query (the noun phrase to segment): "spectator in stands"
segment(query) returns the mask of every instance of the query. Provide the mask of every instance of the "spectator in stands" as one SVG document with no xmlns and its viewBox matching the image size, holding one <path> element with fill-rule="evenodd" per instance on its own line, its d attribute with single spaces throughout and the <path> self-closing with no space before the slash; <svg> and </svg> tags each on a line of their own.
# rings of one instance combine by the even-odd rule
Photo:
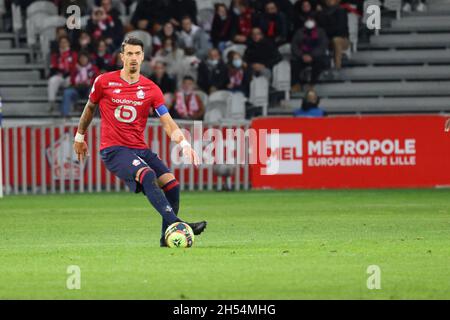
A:
<svg viewBox="0 0 450 320">
<path fill-rule="evenodd" d="M 94 45 L 91 37 L 90 34 L 85 31 L 81 31 L 79 34 L 79 37 L 77 43 L 72 47 L 74 47 L 76 51 L 80 52 L 81 51 L 85 51 L 91 53 L 93 53 L 94 49 Z"/>
<path fill-rule="evenodd" d="M 230 51 L 228 55 L 228 77 L 229 81 L 227 85 L 227 89 L 233 92 L 242 92 L 247 97 L 249 93 L 250 81 L 251 76 L 246 63 L 243 60 L 241 54 L 235 51 Z"/>
<path fill-rule="evenodd" d="M 51 53 L 57 53 L 59 50 L 59 40 L 63 37 L 68 37 L 66 26 L 61 26 L 56 28 L 55 33 L 56 36 L 55 39 L 50 42 L 50 49 Z"/>
<path fill-rule="evenodd" d="M 196 56 L 200 59 L 206 58 L 208 51 L 211 47 L 208 36 L 201 28 L 194 24 L 189 16 L 184 16 L 181 21 L 182 29 L 178 35 L 179 39 L 179 47 L 183 49 L 190 48 L 194 50 Z"/>
<path fill-rule="evenodd" d="M 48 99 L 50 106 L 50 110 L 53 110 L 55 106 L 56 96 L 60 88 L 68 86 L 70 82 L 70 75 L 75 66 L 77 62 L 77 54 L 75 51 L 71 50 L 69 38 L 64 36 L 59 39 L 59 52 L 51 54 L 50 65 L 50 76 L 48 82 Z"/>
<path fill-rule="evenodd" d="M 111 71 L 115 69 L 114 67 L 115 63 L 113 57 L 113 55 L 108 52 L 106 42 L 102 39 L 98 41 L 96 50 L 95 51 L 92 56 L 95 63 L 101 74 L 102 73 Z"/>
<path fill-rule="evenodd" d="M 184 57 L 184 50 L 177 48 L 176 44 L 172 38 L 166 38 L 163 43 L 163 47 L 156 53 L 154 57 L 151 61 L 151 66 L 154 67 L 156 62 L 162 62 L 166 65 L 168 74 L 172 77 L 176 79 L 181 79 L 182 75 L 181 76 L 182 65 Z"/>
<path fill-rule="evenodd" d="M 162 62 L 156 62 L 153 68 L 153 73 L 150 75 L 149 79 L 156 83 L 162 91 L 164 95 L 165 99 L 165 103 L 169 106 L 173 104 L 174 96 L 176 89 L 176 82 L 174 78 L 169 75 L 166 71 L 166 65 Z"/>
<path fill-rule="evenodd" d="M 214 91 L 221 90 L 225 89 L 228 82 L 228 75 L 227 68 L 221 57 L 219 50 L 215 48 L 211 48 L 208 53 L 208 59 L 201 62 L 198 69 L 198 73 L 197 82 L 200 89 L 209 94 L 213 93 Z"/>
<path fill-rule="evenodd" d="M 288 34 L 289 29 L 287 19 L 284 13 L 280 12 L 277 7 L 274 1 L 269 1 L 265 6 L 265 11 L 262 15 L 261 13 L 258 23 L 261 29 L 264 33 L 266 38 L 274 41 L 277 46 L 284 44 L 287 40 Z"/>
<path fill-rule="evenodd" d="M 312 0 L 298 0 L 294 5 L 294 14 L 293 16 L 294 34 L 296 33 L 298 29 L 303 28 L 304 24 L 309 17 L 313 17 L 317 14 L 316 10 L 317 2 Z"/>
<path fill-rule="evenodd" d="M 226 7 L 223 3 L 215 4 L 215 13 L 212 24 L 211 35 L 211 39 L 213 44 L 215 48 L 218 48 L 222 52 L 230 41 L 231 39 L 232 24 L 231 17 L 228 12 Z"/>
<path fill-rule="evenodd" d="M 93 10 L 91 17 L 88 21 L 86 31 L 92 36 L 94 40 L 99 40 L 100 38 L 104 38 L 109 47 L 113 50 L 119 47 L 123 39 L 123 27 L 121 23 L 120 19 L 116 19 L 112 16 L 107 14 L 103 8 L 104 7 L 98 7 Z"/>
<path fill-rule="evenodd" d="M 157 52 L 162 46 L 166 38 L 171 38 L 175 44 L 178 40 L 176 32 L 175 31 L 174 25 L 170 22 L 166 22 L 163 27 L 158 33 L 153 36 L 153 48 L 154 52 Z"/>
<path fill-rule="evenodd" d="M 348 49 L 350 44 L 349 39 L 348 19 L 346 10 L 339 6 L 340 0 L 326 0 L 326 6 L 320 13 L 317 18 L 319 25 L 325 30 L 334 52 L 334 61 L 336 70 L 340 70 L 342 66 L 342 57 L 344 52 Z"/>
<path fill-rule="evenodd" d="M 63 99 L 61 105 L 61 112 L 63 117 L 68 117 L 71 110 L 72 106 L 77 100 L 81 98 L 86 99 L 94 80 L 98 73 L 97 67 L 90 62 L 89 53 L 85 52 L 80 52 L 78 58 L 78 62 L 76 66 L 71 72 L 70 83 L 72 85 L 64 90 Z"/>
<path fill-rule="evenodd" d="M 259 28 L 253 28 L 252 30 L 251 37 L 244 55 L 244 59 L 249 65 L 252 71 L 252 75 L 256 76 L 260 76 L 262 75 L 270 79 L 271 75 L 271 70 L 273 66 L 282 60 L 282 56 L 273 42 L 267 39 L 265 39 L 261 29 Z"/>
<path fill-rule="evenodd" d="M 139 0 L 136 9 L 131 18 L 131 23 L 134 28 L 141 30 L 153 30 L 154 25 L 157 24 L 161 25 L 169 20 L 168 11 L 169 13 L 167 0 Z"/>
<path fill-rule="evenodd" d="M 182 20 L 185 16 L 189 16 L 194 24 L 197 24 L 197 5 L 195 0 L 169 0 L 169 11 L 171 19 L 169 21 L 177 27 L 181 27 Z"/>
<path fill-rule="evenodd" d="M 253 15 L 254 11 L 248 4 L 247 0 L 233 0 L 230 6 L 230 10 L 232 22 L 232 26 L 231 37 L 233 42 L 243 44 L 247 43 L 251 33 L 251 31 L 255 23 Z"/>
<path fill-rule="evenodd" d="M 187 76 L 183 78 L 181 89 L 176 94 L 174 103 L 171 109 L 171 113 L 173 117 L 178 119 L 195 120 L 200 120 L 204 117 L 205 107 L 202 100 L 199 95 L 194 92 L 195 87 L 195 83 L 192 77 Z"/>
<path fill-rule="evenodd" d="M 321 72 L 328 67 L 328 58 L 326 53 L 329 43 L 325 31 L 318 26 L 314 18 L 310 17 L 306 21 L 303 28 L 299 29 L 294 35 L 291 46 L 292 54 L 291 66 L 292 74 L 291 78 L 293 86 L 292 91 L 297 92 L 301 90 L 300 85 L 307 83 L 313 86 L 317 81 Z M 307 69 L 311 73 L 308 75 L 304 74 Z"/>
<path fill-rule="evenodd" d="M 297 117 L 321 117 L 326 115 L 326 113 L 319 107 L 320 99 L 317 94 L 314 90 L 311 89 L 306 92 L 305 96 L 302 101 L 302 104 L 300 109 L 294 110 L 294 116 Z"/>
</svg>

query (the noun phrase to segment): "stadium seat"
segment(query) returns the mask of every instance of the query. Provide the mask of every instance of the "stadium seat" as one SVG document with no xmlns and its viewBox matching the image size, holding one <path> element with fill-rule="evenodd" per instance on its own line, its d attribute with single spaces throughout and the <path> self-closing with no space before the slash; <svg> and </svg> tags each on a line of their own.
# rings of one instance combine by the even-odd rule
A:
<svg viewBox="0 0 450 320">
<path fill-rule="evenodd" d="M 250 97 L 249 101 L 255 106 L 262 107 L 262 113 L 264 117 L 268 114 L 269 94 L 269 82 L 265 76 L 261 76 L 259 77 L 254 77 L 250 84 Z"/>
<path fill-rule="evenodd" d="M 418 34 L 412 34 L 400 35 L 396 34 L 390 35 L 383 34 L 376 37 L 372 37 L 370 40 L 370 47 L 375 48 L 433 48 L 431 47 L 440 48 L 446 48 L 450 47 L 450 33 L 440 33 Z"/>
<path fill-rule="evenodd" d="M 214 9 L 210 8 L 204 8 L 200 10 L 199 9 L 197 17 L 198 23 L 198 24 L 201 28 L 207 32 L 211 32 L 212 24 L 214 16 Z"/>
<path fill-rule="evenodd" d="M 145 51 L 145 56 L 149 58 L 152 52 L 152 36 L 147 32 L 139 30 L 135 30 L 127 33 L 124 38 L 130 37 L 134 37 L 139 39 L 140 40 L 144 43 Z"/>
<path fill-rule="evenodd" d="M 208 105 L 208 95 L 204 92 L 200 90 L 196 90 L 195 93 L 196 94 L 199 96 L 203 103 L 205 107 Z"/>
<path fill-rule="evenodd" d="M 243 93 L 237 92 L 232 94 L 232 100 L 230 105 L 228 106 L 226 114 L 226 118 L 229 119 L 239 120 L 243 120 L 245 119 L 246 111 L 245 104 L 247 100 Z"/>
<path fill-rule="evenodd" d="M 35 30 L 39 35 L 39 42 L 44 63 L 48 66 L 49 65 L 50 47 L 50 42 L 56 38 L 56 28 L 62 26 L 66 25 L 66 19 L 61 16 L 50 16 L 40 23 L 38 28 Z"/>
<path fill-rule="evenodd" d="M 217 102 L 217 101 L 225 103 L 227 107 L 232 104 L 232 94 L 230 91 L 222 90 L 218 90 L 209 95 L 208 100 L 209 103 L 213 102 Z"/>
<path fill-rule="evenodd" d="M 289 96 L 291 85 L 291 66 L 289 61 L 283 60 L 277 64 L 273 67 L 273 71 L 272 86 L 278 91 L 285 92 L 285 99 L 289 101 Z"/>
<path fill-rule="evenodd" d="M 27 37 L 27 41 L 28 45 L 32 45 L 36 44 L 36 36 L 38 33 L 37 29 L 39 29 L 39 25 L 44 21 L 45 21 L 47 17 L 51 16 L 55 16 L 59 13 L 56 5 L 51 2 L 45 1 L 37 1 L 29 5 L 26 10 L 26 19 Z"/>
<path fill-rule="evenodd" d="M 225 62 L 227 62 L 227 59 L 229 52 L 233 51 L 237 52 L 242 56 L 243 56 L 247 48 L 247 46 L 243 44 L 233 44 L 225 49 L 222 54 L 222 57 Z"/>
<path fill-rule="evenodd" d="M 350 13 L 348 13 L 348 23 L 349 35 L 349 39 L 351 43 L 351 51 L 356 53 L 357 49 L 358 42 L 359 22 L 359 18 L 356 14 Z"/>
<path fill-rule="evenodd" d="M 345 64 L 350 65 L 371 65 L 375 64 L 388 65 L 426 64 L 431 63 L 441 64 L 444 63 L 450 64 L 450 50 L 441 50 L 423 49 L 421 50 L 384 50 L 362 51 L 352 54 L 351 59 Z"/>
<path fill-rule="evenodd" d="M 290 43 L 286 43 L 286 44 L 281 45 L 278 49 L 280 53 L 283 57 L 284 59 L 289 60 L 290 60 L 292 53 L 291 49 L 291 45 Z"/>
<path fill-rule="evenodd" d="M 401 18 L 402 0 L 384 0 L 384 8 L 396 12 L 396 16 L 398 20 L 399 19 Z"/>
</svg>

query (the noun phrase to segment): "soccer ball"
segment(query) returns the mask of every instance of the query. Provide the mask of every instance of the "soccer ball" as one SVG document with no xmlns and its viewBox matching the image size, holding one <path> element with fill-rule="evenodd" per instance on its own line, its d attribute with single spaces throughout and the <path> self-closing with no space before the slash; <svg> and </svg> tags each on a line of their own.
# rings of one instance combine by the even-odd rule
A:
<svg viewBox="0 0 450 320">
<path fill-rule="evenodd" d="M 165 240 L 168 247 L 172 248 L 176 247 L 183 248 L 192 247 L 194 240 L 194 234 L 190 226 L 185 223 L 181 222 L 176 222 L 168 227 L 165 233 Z"/>
</svg>

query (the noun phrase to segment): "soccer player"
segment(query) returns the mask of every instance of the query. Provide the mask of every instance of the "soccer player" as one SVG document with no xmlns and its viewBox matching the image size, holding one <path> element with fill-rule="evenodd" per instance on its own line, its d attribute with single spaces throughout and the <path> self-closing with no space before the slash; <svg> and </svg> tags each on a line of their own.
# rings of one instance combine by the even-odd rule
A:
<svg viewBox="0 0 450 320">
<path fill-rule="evenodd" d="M 156 112 L 167 135 L 182 148 L 184 157 L 191 163 L 198 166 L 199 158 L 169 113 L 164 101 L 164 97 L 159 87 L 154 83 L 140 74 L 140 68 L 144 58 L 144 47 L 143 42 L 135 38 L 128 38 L 122 42 L 120 56 L 123 63 L 123 69 L 99 75 L 95 80 L 85 107 L 80 119 L 73 147 L 79 161 L 83 161 L 88 154 L 88 147 L 84 138 L 86 132 L 93 118 L 98 105 L 100 106 L 101 124 L 101 142 L 100 151 L 101 157 L 107 169 L 126 183 L 132 192 L 138 193 L 142 191 L 149 201 L 162 217 L 162 235 L 159 246 L 166 246 L 164 235 L 166 228 L 173 223 L 182 221 L 178 216 L 180 187 L 174 176 L 159 157 L 149 149 L 144 139 L 144 132 L 150 112 Z M 195 235 L 201 234 L 206 227 L 207 221 L 189 224 Z"/>
</svg>

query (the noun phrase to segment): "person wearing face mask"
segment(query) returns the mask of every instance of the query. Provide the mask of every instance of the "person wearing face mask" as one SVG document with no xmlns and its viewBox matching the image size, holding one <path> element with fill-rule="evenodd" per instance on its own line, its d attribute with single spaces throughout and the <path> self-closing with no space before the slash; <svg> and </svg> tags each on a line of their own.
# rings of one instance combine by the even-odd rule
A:
<svg viewBox="0 0 450 320">
<path fill-rule="evenodd" d="M 274 1 L 269 1 L 265 6 L 265 12 L 261 16 L 258 23 L 261 29 L 264 33 L 267 39 L 273 40 L 278 47 L 287 41 L 288 33 L 289 29 L 287 19 L 284 13 L 279 11 L 277 6 Z"/>
<path fill-rule="evenodd" d="M 293 38 L 291 46 L 292 53 L 291 64 L 292 75 L 291 76 L 293 86 L 292 91 L 297 92 L 301 90 L 301 85 L 306 84 L 312 86 L 317 83 L 320 74 L 328 65 L 328 58 L 326 53 L 328 46 L 328 39 L 324 30 L 317 26 L 316 21 L 312 18 L 310 18 L 305 22 L 304 27 L 297 31 Z M 310 70 L 310 75 L 305 75 L 305 70 Z"/>
<path fill-rule="evenodd" d="M 215 13 L 212 24 L 211 35 L 211 39 L 214 47 L 219 49 L 222 52 L 225 48 L 227 44 L 231 39 L 231 18 L 228 13 L 226 6 L 222 3 L 215 5 Z"/>
<path fill-rule="evenodd" d="M 250 80 L 251 76 L 246 63 L 243 60 L 241 55 L 238 52 L 232 51 L 228 53 L 228 76 L 229 82 L 227 86 L 227 89 L 233 92 L 242 92 L 247 97 L 249 93 Z"/>
<path fill-rule="evenodd" d="M 317 94 L 314 90 L 310 89 L 305 94 L 305 96 L 302 101 L 302 105 L 301 108 L 294 111 L 294 117 L 321 117 L 326 115 L 326 113 L 319 107 L 320 99 Z"/>
<path fill-rule="evenodd" d="M 205 111 L 205 107 L 201 98 L 194 92 L 195 88 L 195 82 L 193 78 L 189 76 L 185 76 L 182 81 L 181 90 L 177 91 L 175 95 L 175 100 L 173 106 L 170 111 L 173 118 L 177 119 L 196 120 L 200 120 L 203 118 Z"/>
<path fill-rule="evenodd" d="M 317 1 L 311 0 L 298 0 L 294 5 L 293 22 L 295 32 L 296 31 L 304 26 L 304 24 L 308 18 L 313 17 L 317 14 L 316 7 L 317 9 Z"/>
<path fill-rule="evenodd" d="M 228 75 L 227 68 L 221 58 L 220 53 L 217 49 L 214 48 L 209 50 L 208 55 L 208 59 L 200 63 L 198 70 L 198 84 L 201 90 L 209 94 L 213 92 L 219 90 L 225 90 L 228 83 Z"/>
</svg>

